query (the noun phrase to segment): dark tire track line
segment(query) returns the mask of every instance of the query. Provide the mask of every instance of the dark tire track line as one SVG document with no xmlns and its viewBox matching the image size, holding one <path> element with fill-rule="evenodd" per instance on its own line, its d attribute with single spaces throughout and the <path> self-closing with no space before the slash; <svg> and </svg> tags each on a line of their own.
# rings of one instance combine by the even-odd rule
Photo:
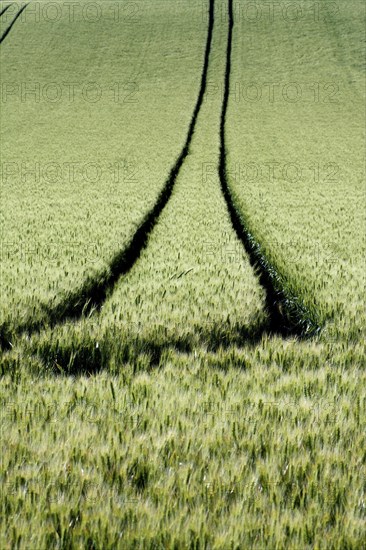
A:
<svg viewBox="0 0 366 550">
<path fill-rule="evenodd" d="M 53 326 L 67 320 L 75 320 L 83 316 L 91 314 L 95 310 L 99 310 L 108 296 L 112 293 L 115 285 L 120 278 L 131 270 L 148 244 L 149 236 L 157 222 L 161 213 L 171 197 L 176 179 L 185 160 L 189 153 L 189 149 L 195 129 L 196 123 L 203 101 L 207 85 L 207 77 L 212 41 L 214 22 L 214 10 L 215 0 L 209 0 L 209 18 L 206 45 L 199 93 L 190 123 L 185 143 L 179 156 L 172 168 L 165 184 L 159 195 L 153 208 L 145 215 L 141 224 L 135 232 L 128 245 L 114 256 L 106 272 L 99 275 L 98 279 L 87 279 L 81 287 L 67 296 L 63 301 L 54 306 L 45 304 L 41 306 L 44 314 L 40 320 L 35 321 L 29 320 L 12 330 L 7 324 L 0 327 L 0 344 L 3 349 L 12 349 L 11 340 L 13 334 L 18 335 L 25 331 L 29 333 L 38 331 L 47 325 Z"/>
<path fill-rule="evenodd" d="M 251 264 L 257 274 L 260 283 L 266 292 L 266 306 L 269 316 L 269 332 L 286 337 L 292 335 L 303 337 L 315 335 L 320 329 L 316 313 L 308 310 L 298 297 L 283 287 L 280 275 L 263 252 L 261 246 L 249 230 L 242 213 L 237 207 L 227 179 L 226 164 L 226 145 L 225 130 L 230 91 L 231 66 L 233 31 L 234 27 L 233 0 L 228 0 L 228 35 L 226 57 L 226 64 L 223 101 L 220 125 L 220 148 L 219 171 L 222 192 L 224 197 L 233 227 L 238 237 L 242 242 L 247 253 Z"/>
<path fill-rule="evenodd" d="M 23 6 L 22 6 L 13 19 L 9 25 L 0 38 L 0 44 L 4 41 L 7 36 L 18 18 L 19 18 L 22 13 L 26 8 L 28 4 L 28 3 Z M 10 7 L 10 5 L 9 5 L 2 11 L 0 15 Z"/>
<path fill-rule="evenodd" d="M 9 4 L 3 8 L 0 12 L 0 17 L 10 8 L 11 4 Z"/>
</svg>

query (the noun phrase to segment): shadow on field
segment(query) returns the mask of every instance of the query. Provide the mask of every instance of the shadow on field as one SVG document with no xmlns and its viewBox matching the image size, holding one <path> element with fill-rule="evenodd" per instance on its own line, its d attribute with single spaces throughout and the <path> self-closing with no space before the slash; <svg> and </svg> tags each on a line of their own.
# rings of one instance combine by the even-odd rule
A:
<svg viewBox="0 0 366 550">
<path fill-rule="evenodd" d="M 134 326 L 131 330 L 126 326 L 108 326 L 104 331 L 100 328 L 94 331 L 92 326 L 87 323 L 81 331 L 68 331 L 65 325 L 64 331 L 48 332 L 35 336 L 24 344 L 21 360 L 24 364 L 24 358 L 28 357 L 41 363 L 41 371 L 56 374 L 69 376 L 90 375 L 106 370 L 110 372 L 120 372 L 122 367 L 128 364 L 137 370 L 153 368 L 160 366 L 167 352 L 192 354 L 199 349 L 212 353 L 233 348 L 251 347 L 259 344 L 268 333 L 268 325 L 259 318 L 246 326 L 224 322 L 193 326 L 190 331 L 182 329 L 181 333 L 174 327 L 169 328 L 162 326 L 148 327 L 139 331 Z M 10 368 L 2 366 L 3 374 Z"/>
<path fill-rule="evenodd" d="M 18 18 L 19 18 L 21 14 L 25 9 L 27 7 L 28 3 L 26 3 L 26 4 L 22 6 L 13 19 L 7 28 L 1 36 L 0 39 L 0 44 L 4 41 L 7 36 Z M 1 11 L 0 16 L 4 14 L 10 6 L 10 4 L 7 6 Z"/>
<path fill-rule="evenodd" d="M 201 108 L 207 84 L 207 78 L 214 23 L 214 0 L 209 0 L 209 19 L 206 46 L 199 93 L 190 123 L 185 143 L 181 152 L 170 172 L 169 176 L 152 209 L 145 216 L 141 224 L 124 250 L 118 251 L 112 260 L 106 272 L 99 274 L 98 278 L 87 279 L 82 286 L 75 291 L 67 295 L 65 299 L 55 305 L 41 304 L 41 316 L 37 320 L 29 319 L 15 329 L 5 324 L 0 327 L 0 344 L 3 349 L 8 350 L 12 347 L 11 342 L 12 336 L 25 332 L 31 333 L 41 330 L 46 325 L 54 326 L 67 320 L 75 320 L 83 316 L 89 316 L 94 310 L 99 310 L 107 298 L 113 291 L 115 285 L 119 279 L 130 271 L 140 256 L 141 252 L 147 245 L 150 233 L 158 222 L 158 218 L 171 197 L 176 179 L 183 163 L 189 153 L 189 149 L 195 129 L 197 118 Z"/>
</svg>

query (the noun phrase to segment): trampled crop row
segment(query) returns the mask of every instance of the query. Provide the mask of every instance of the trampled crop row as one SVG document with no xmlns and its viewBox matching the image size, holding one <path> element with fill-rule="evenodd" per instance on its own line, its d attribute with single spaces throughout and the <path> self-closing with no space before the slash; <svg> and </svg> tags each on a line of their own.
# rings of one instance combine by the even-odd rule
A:
<svg viewBox="0 0 366 550">
<path fill-rule="evenodd" d="M 85 292 L 109 279 L 116 260 L 143 221 L 146 212 L 152 209 L 169 175 L 170 168 L 183 147 L 198 92 L 207 29 L 201 18 L 201 10 L 192 8 L 193 15 L 190 21 L 180 16 L 184 2 L 175 2 L 169 9 L 163 3 L 146 4 L 137 21 L 116 22 L 110 12 L 97 26 L 82 19 L 70 27 L 66 17 L 55 23 L 19 19 L 16 30 L 2 46 L 2 82 L 9 90 L 25 89 L 21 102 L 14 92 L 8 94 L 2 108 L 1 198 L 2 202 L 1 296 L 2 303 L 0 324 L 5 345 L 19 326 L 27 328 L 47 321 L 50 312 L 56 316 L 79 307 Z M 55 103 L 37 95 L 38 83 L 61 84 L 66 82 L 90 91 L 88 97 L 76 94 L 75 101 L 66 100 Z M 134 83 L 133 102 L 116 97 L 115 87 L 126 82 Z M 96 102 L 89 101 L 99 81 L 110 83 L 111 89 Z M 99 40 L 92 39 L 97 28 Z M 177 94 L 177 81 L 182 83 Z M 126 46 L 121 52 L 121 40 Z"/>
<path fill-rule="evenodd" d="M 8 10 L 11 4 L 9 3 L 4 6 L 0 8 L 0 17 Z"/>
<path fill-rule="evenodd" d="M 352 1 L 342 12 L 345 33 L 339 32 L 340 19 L 329 18 L 315 23 L 310 16 L 302 24 L 303 33 L 299 36 L 297 28 L 279 19 L 267 28 L 258 26 L 251 31 L 245 21 L 238 20 L 234 26 L 231 83 L 246 82 L 307 82 L 335 82 L 340 92 L 335 103 L 279 102 L 265 103 L 229 101 L 226 129 L 227 137 L 227 162 L 229 185 L 242 218 L 267 261 L 274 266 L 278 285 L 296 305 L 300 304 L 312 319 L 336 339 L 356 342 L 362 340 L 365 323 L 364 297 L 365 279 L 365 219 L 362 205 L 365 201 L 363 149 L 364 119 L 356 114 L 362 112 L 364 87 L 362 62 L 359 45 L 364 34 L 362 23 L 362 5 Z M 284 159 L 292 160 L 293 165 L 337 164 L 337 172 L 327 180 L 315 177 L 310 181 L 294 177 L 292 184 L 279 169 Z M 259 180 L 240 177 L 240 167 L 249 164 L 271 167 L 273 177 Z M 294 53 L 290 45 L 295 45 L 301 61 Z M 252 48 L 254 36 L 260 46 Z M 290 250 L 297 261 L 289 261 Z"/>
<path fill-rule="evenodd" d="M 214 349 L 256 341 L 268 327 L 264 298 L 265 292 L 258 283 L 245 252 L 232 227 L 220 186 L 219 174 L 220 126 L 221 99 L 217 97 L 215 102 L 208 101 L 206 96 L 200 111 L 188 156 L 177 178 L 172 196 L 149 237 L 148 245 L 131 271 L 117 282 L 111 295 L 103 305 L 100 314 L 94 319 L 83 319 L 77 323 L 69 323 L 34 337 L 29 345 L 32 352 L 40 355 L 47 367 L 63 369 L 68 372 L 92 371 L 145 355 L 157 364 L 164 349 L 174 348 L 189 352 L 200 346 Z M 221 51 L 227 35 L 225 24 L 215 27 L 207 81 L 218 75 L 224 80 L 225 58 Z M 202 168 L 203 164 L 210 166 L 210 178 Z M 233 257 L 233 249 L 240 252 Z"/>
<path fill-rule="evenodd" d="M 17 10 L 15 14 L 9 23 L 7 22 L 7 18 L 5 15 L 0 21 L 0 45 L 4 41 L 10 32 L 17 20 L 22 14 L 27 7 L 27 3 L 20 5 L 18 9 L 16 3 L 10 3 L 0 10 L 0 17 L 6 13 L 10 7 L 14 6 Z"/>
</svg>

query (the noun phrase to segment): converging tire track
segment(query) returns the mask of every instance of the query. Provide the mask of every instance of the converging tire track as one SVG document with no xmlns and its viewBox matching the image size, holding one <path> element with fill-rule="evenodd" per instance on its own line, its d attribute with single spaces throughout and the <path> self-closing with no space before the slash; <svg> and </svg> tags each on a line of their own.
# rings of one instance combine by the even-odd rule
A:
<svg viewBox="0 0 366 550">
<path fill-rule="evenodd" d="M 131 271 L 119 280 L 99 311 L 89 317 L 82 317 L 75 322 L 69 321 L 20 340 L 18 348 L 39 362 L 40 368 L 64 375 L 99 372 L 113 365 L 138 362 L 142 354 L 152 367 L 161 364 L 165 353 L 220 353 L 229 348 L 251 348 L 268 336 L 268 316 L 265 310 L 265 293 L 259 284 L 243 248 L 232 227 L 220 186 L 219 173 L 221 94 L 210 95 L 207 87 L 190 148 L 190 153 L 183 164 L 170 199 L 150 236 L 148 245 Z M 215 2 L 215 21 L 207 81 L 216 83 L 219 89 L 223 88 L 226 63 L 227 24 L 218 21 L 221 7 Z"/>
<path fill-rule="evenodd" d="M 126 247 L 114 256 L 106 271 L 93 278 L 88 279 L 77 289 L 56 305 L 42 304 L 44 314 L 41 319 L 35 322 L 29 319 L 16 328 L 1 327 L 0 336 L 0 345 L 5 349 L 11 349 L 11 338 L 24 332 L 30 333 L 39 331 L 46 326 L 53 327 L 67 320 L 74 320 L 90 315 L 96 310 L 100 310 L 107 298 L 111 295 L 118 280 L 131 270 L 148 244 L 149 238 L 172 194 L 175 183 L 182 166 L 190 151 L 190 146 L 207 87 L 207 77 L 210 59 L 214 22 L 214 14 L 215 4 L 214 0 L 209 0 L 209 16 L 207 38 L 199 92 L 189 127 L 185 143 L 154 206 L 147 214 Z M 229 101 L 233 34 L 234 25 L 233 0 L 228 0 L 228 28 L 224 82 L 224 89 L 219 128 L 219 148 L 218 171 L 221 188 L 232 226 L 238 238 L 242 243 L 262 287 L 265 291 L 265 308 L 269 321 L 265 323 L 256 334 L 257 339 L 266 334 L 277 334 L 284 336 L 294 335 L 301 337 L 312 335 L 319 330 L 317 321 L 296 296 L 292 295 L 283 287 L 280 275 L 264 254 L 260 245 L 248 228 L 242 213 L 237 207 L 227 179 L 225 127 Z"/>
<path fill-rule="evenodd" d="M 139 258 L 142 251 L 147 245 L 150 234 L 156 224 L 161 213 L 171 197 L 176 179 L 185 160 L 188 155 L 198 116 L 201 108 L 207 85 L 207 77 L 212 41 L 214 22 L 214 12 L 215 0 L 209 0 L 209 18 L 206 45 L 200 87 L 198 96 L 189 127 L 185 143 L 179 156 L 171 170 L 168 178 L 154 206 L 146 215 L 127 246 L 116 254 L 109 265 L 107 272 L 100 274 L 98 278 L 86 280 L 81 288 L 72 293 L 63 301 L 54 306 L 43 305 L 44 315 L 42 320 L 35 322 L 29 319 L 16 329 L 16 334 L 36 332 L 47 324 L 53 326 L 66 320 L 73 320 L 100 308 L 107 297 L 112 291 L 119 278 L 129 272 Z M 0 344 L 3 349 L 11 349 L 11 339 L 14 332 L 10 327 L 1 327 L 0 338 Z"/>
<path fill-rule="evenodd" d="M 22 13 L 26 8 L 28 4 L 28 3 L 23 6 L 20 9 L 14 17 L 10 24 L 9 25 L 0 38 L 0 44 L 4 41 L 7 36 L 18 18 L 19 18 Z M 3 10 L 0 15 L 2 15 L 10 6 L 10 5 L 3 9 Z"/>
<path fill-rule="evenodd" d="M 222 192 L 225 199 L 232 224 L 238 237 L 242 242 L 253 267 L 257 271 L 259 281 L 266 292 L 266 306 L 270 319 L 270 332 L 279 334 L 283 336 L 295 335 L 300 337 L 309 336 L 319 331 L 319 326 L 317 321 L 301 302 L 297 296 L 291 295 L 283 288 L 279 274 L 263 253 L 260 245 L 248 228 L 242 214 L 237 208 L 227 180 L 226 161 L 226 147 L 225 130 L 230 90 L 231 65 L 233 32 L 234 26 L 233 0 L 228 0 L 228 33 L 224 90 L 220 128 L 220 149 L 219 172 Z"/>
</svg>

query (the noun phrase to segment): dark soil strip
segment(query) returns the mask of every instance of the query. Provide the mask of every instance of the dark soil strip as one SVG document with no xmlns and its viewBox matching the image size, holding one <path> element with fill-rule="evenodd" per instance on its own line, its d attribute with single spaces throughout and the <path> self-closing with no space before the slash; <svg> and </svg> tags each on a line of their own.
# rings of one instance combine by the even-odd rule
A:
<svg viewBox="0 0 366 550">
<path fill-rule="evenodd" d="M 238 237 L 242 242 L 252 265 L 258 275 L 259 281 L 266 292 L 266 307 L 270 320 L 269 332 L 284 336 L 295 335 L 301 337 L 309 336 L 319 331 L 319 327 L 316 317 L 316 313 L 308 310 L 301 302 L 298 297 L 293 295 L 283 287 L 279 274 L 266 257 L 259 244 L 249 230 L 243 218 L 243 214 L 237 208 L 227 180 L 226 167 L 226 151 L 225 128 L 230 90 L 231 60 L 232 52 L 232 41 L 234 24 L 233 7 L 233 0 L 229 0 L 229 12 L 228 35 L 224 93 L 220 127 L 220 149 L 219 172 L 221 186 L 233 227 Z"/>
<path fill-rule="evenodd" d="M 12 4 L 9 4 L 3 8 L 0 12 L 0 17 L 8 10 L 11 5 Z"/>
<path fill-rule="evenodd" d="M 23 11 L 24 11 L 28 4 L 23 5 L 21 8 L 15 16 L 14 18 L 8 27 L 4 32 L 0 38 L 0 44 L 3 42 L 9 33 L 11 29 Z M 4 13 L 9 6 L 7 8 L 3 8 L 5 9 L 0 13 Z"/>
<path fill-rule="evenodd" d="M 112 291 L 119 278 L 129 272 L 139 258 L 142 251 L 147 245 L 150 234 L 157 222 L 160 215 L 172 194 L 174 185 L 182 165 L 188 154 L 190 145 L 194 132 L 197 119 L 205 94 L 214 23 L 214 6 L 215 0 L 209 0 L 209 18 L 207 39 L 199 93 L 190 124 L 185 144 L 177 160 L 171 170 L 168 178 L 152 210 L 146 214 L 141 224 L 124 250 L 118 252 L 112 260 L 106 273 L 100 275 L 98 279 L 92 279 L 86 280 L 82 287 L 67 296 L 65 300 L 54 306 L 43 305 L 44 314 L 43 319 L 35 321 L 29 320 L 21 326 L 15 329 L 16 333 L 27 332 L 33 332 L 39 330 L 47 324 L 53 326 L 68 319 L 76 319 L 91 312 L 96 309 L 100 309 L 107 297 Z M 0 330 L 0 344 L 3 349 L 10 349 L 11 334 L 15 332 L 9 327 L 2 326 Z"/>
</svg>

